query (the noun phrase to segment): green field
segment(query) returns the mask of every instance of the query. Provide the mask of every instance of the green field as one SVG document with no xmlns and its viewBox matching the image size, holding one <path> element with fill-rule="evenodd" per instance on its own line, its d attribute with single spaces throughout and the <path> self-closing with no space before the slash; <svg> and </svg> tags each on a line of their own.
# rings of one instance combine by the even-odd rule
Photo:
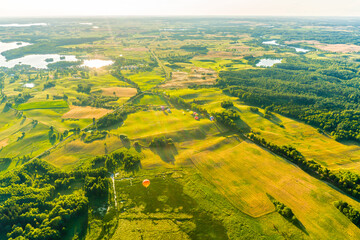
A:
<svg viewBox="0 0 360 240">
<path fill-rule="evenodd" d="M 68 108 L 68 104 L 64 101 L 45 101 L 41 102 L 38 102 L 24 103 L 17 106 L 16 109 L 21 111 L 35 109 L 44 109 L 63 108 Z"/>
</svg>

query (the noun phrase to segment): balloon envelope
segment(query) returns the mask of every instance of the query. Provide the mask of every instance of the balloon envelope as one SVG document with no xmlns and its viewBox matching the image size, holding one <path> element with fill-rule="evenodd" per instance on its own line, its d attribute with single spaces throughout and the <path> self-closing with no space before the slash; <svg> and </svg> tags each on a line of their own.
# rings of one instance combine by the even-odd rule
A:
<svg viewBox="0 0 360 240">
<path fill-rule="evenodd" d="M 146 179 L 145 180 L 144 179 L 142 183 L 143 185 L 143 186 L 147 188 L 150 184 L 150 180 Z"/>
</svg>

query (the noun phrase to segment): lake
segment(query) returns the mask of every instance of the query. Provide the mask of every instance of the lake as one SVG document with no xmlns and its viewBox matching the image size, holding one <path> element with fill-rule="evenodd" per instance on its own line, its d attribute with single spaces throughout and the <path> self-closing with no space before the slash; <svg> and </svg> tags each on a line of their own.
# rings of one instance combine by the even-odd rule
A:
<svg viewBox="0 0 360 240">
<path fill-rule="evenodd" d="M 0 67 L 4 67 L 11 68 L 18 64 L 30 65 L 31 66 L 37 68 L 45 69 L 49 63 L 53 63 L 61 61 L 68 61 L 70 62 L 79 60 L 73 55 L 46 54 L 33 54 L 31 55 L 27 55 L 23 57 L 7 61 L 3 55 L 0 55 Z M 84 60 L 84 63 L 80 66 L 84 66 L 92 68 L 98 68 L 109 65 L 113 64 L 113 61 L 109 60 L 102 60 L 95 59 L 91 60 Z M 31 45 L 30 43 L 22 42 L 12 42 L 8 43 L 0 42 L 0 53 L 10 50 L 26 46 Z M 52 62 L 47 62 L 46 59 L 52 59 Z"/>
<path fill-rule="evenodd" d="M 281 45 L 276 42 L 276 40 L 272 40 L 270 41 L 266 41 L 262 42 L 262 44 L 269 45 L 278 45 L 276 46 Z"/>
<path fill-rule="evenodd" d="M 256 64 L 257 67 L 272 67 L 274 64 L 281 63 L 282 59 L 261 59 L 259 63 Z"/>
<path fill-rule="evenodd" d="M 301 48 L 295 47 L 284 45 L 282 45 L 276 42 L 276 40 L 272 40 L 268 41 L 265 41 L 261 43 L 267 45 L 272 45 L 284 47 L 287 47 L 295 49 L 296 52 L 302 53 L 306 53 L 310 51 L 311 50 Z"/>
<path fill-rule="evenodd" d="M 45 23 L 31 23 L 23 24 L 14 23 L 10 24 L 0 24 L 0 27 L 24 27 L 39 26 L 46 26 L 49 24 Z"/>
<path fill-rule="evenodd" d="M 35 87 L 35 84 L 34 83 L 26 83 L 22 86 L 27 88 L 31 88 Z"/>
<path fill-rule="evenodd" d="M 311 50 L 303 49 L 304 48 L 290 47 L 293 48 L 297 51 L 295 52 L 300 52 L 305 53 L 310 51 Z"/>
</svg>

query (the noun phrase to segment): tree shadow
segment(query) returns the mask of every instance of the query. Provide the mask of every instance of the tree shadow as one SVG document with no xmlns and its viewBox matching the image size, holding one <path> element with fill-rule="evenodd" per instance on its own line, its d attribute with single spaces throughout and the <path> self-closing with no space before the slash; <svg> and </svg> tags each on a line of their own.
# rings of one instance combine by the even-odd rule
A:
<svg viewBox="0 0 360 240">
<path fill-rule="evenodd" d="M 282 120 L 277 117 L 274 113 L 271 113 L 270 118 L 267 118 L 268 120 L 277 125 L 278 125 L 282 124 Z"/>
<path fill-rule="evenodd" d="M 9 158 L 2 158 L 4 159 L 0 159 L 0 172 L 3 171 L 7 170 L 11 163 L 11 159 Z"/>
<path fill-rule="evenodd" d="M 152 152 L 158 155 L 164 162 L 169 163 L 174 165 L 175 161 L 175 157 L 178 153 L 178 152 L 175 146 L 170 146 L 163 148 L 159 147 L 155 148 L 150 148 Z"/>
<path fill-rule="evenodd" d="M 129 139 L 121 139 L 121 141 L 124 147 L 128 149 L 130 149 L 131 145 L 131 143 Z"/>
<path fill-rule="evenodd" d="M 2 113 L 4 113 L 8 112 L 11 108 L 6 105 L 5 105 L 2 111 Z"/>
<path fill-rule="evenodd" d="M 26 120 L 26 118 L 22 118 L 21 123 L 20 121 L 20 125 L 23 125 Z"/>
<path fill-rule="evenodd" d="M 244 121 L 240 118 L 240 119 L 235 120 L 236 123 L 238 127 L 243 133 L 247 133 L 251 132 L 251 127 Z"/>
<path fill-rule="evenodd" d="M 307 235 L 309 235 L 305 227 L 296 216 L 292 213 L 291 209 L 290 210 L 290 211 L 292 214 L 290 216 L 286 214 L 282 213 L 281 209 L 284 207 L 290 209 L 278 201 L 273 197 L 270 194 L 266 193 L 267 196 L 273 204 L 277 212 L 286 220 L 291 223 L 296 227 Z M 280 205 L 280 209 L 279 211 L 279 207 Z"/>
<path fill-rule="evenodd" d="M 291 221 L 287 219 L 289 222 L 290 222 L 300 230 L 303 232 L 307 235 L 309 235 L 309 234 L 306 229 L 304 225 L 297 219 L 296 219 L 293 221 Z"/>
<path fill-rule="evenodd" d="M 138 152 L 140 153 L 142 150 L 142 146 L 137 142 L 135 142 L 134 145 L 134 149 Z"/>
</svg>

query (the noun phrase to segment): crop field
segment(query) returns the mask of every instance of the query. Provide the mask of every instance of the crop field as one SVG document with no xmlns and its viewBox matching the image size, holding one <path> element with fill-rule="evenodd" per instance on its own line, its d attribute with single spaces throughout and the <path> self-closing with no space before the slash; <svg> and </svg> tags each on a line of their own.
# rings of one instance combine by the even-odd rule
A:
<svg viewBox="0 0 360 240">
<path fill-rule="evenodd" d="M 97 119 L 105 115 L 110 112 L 111 112 L 111 110 L 100 108 L 88 107 L 74 106 L 70 106 L 70 111 L 67 112 L 62 115 L 62 118 L 65 119 L 71 118 L 74 119 L 93 119 L 93 118 Z"/>
<path fill-rule="evenodd" d="M 169 105 L 168 101 L 164 98 L 160 96 L 156 95 L 149 95 L 147 94 L 143 96 L 138 98 L 134 101 L 135 104 L 144 105 L 152 105 L 156 106 L 165 105 L 163 106 Z"/>
<path fill-rule="evenodd" d="M 111 130 L 111 132 L 118 133 L 122 133 L 128 135 L 130 139 L 145 138 L 151 136 L 169 133 L 177 131 L 182 131 L 190 129 L 211 129 L 214 124 L 208 119 L 200 119 L 200 121 L 195 120 L 191 113 L 184 110 L 171 108 L 171 114 L 166 111 L 150 111 L 140 112 L 129 115 L 125 122 L 121 127 L 117 129 Z"/>
<path fill-rule="evenodd" d="M 192 68 L 190 73 L 184 72 L 172 72 L 172 79 L 164 84 L 160 85 L 160 87 L 165 88 L 178 88 L 187 87 L 190 85 L 212 85 L 214 84 L 217 77 L 217 73 L 214 71 L 210 69 L 200 68 Z"/>
<path fill-rule="evenodd" d="M 288 44 L 304 43 L 324 51 L 334 52 L 341 53 L 360 52 L 360 46 L 352 44 L 328 44 L 320 43 L 319 41 L 309 40 L 306 40 L 302 41 L 290 41 L 284 42 Z"/>
<path fill-rule="evenodd" d="M 48 134 L 49 130 L 48 126 L 46 126 L 40 123 L 34 127 L 31 123 L 25 126 L 18 131 L 13 134 L 9 140 L 7 146 L 0 151 L 0 157 L 10 157 L 10 158 L 23 156 L 28 155 L 34 157 L 41 153 L 53 145 L 49 140 L 49 136 Z M 21 139 L 21 133 L 24 132 L 25 136 Z"/>
<path fill-rule="evenodd" d="M 154 87 L 158 84 L 164 81 L 163 73 L 162 73 L 161 69 L 157 68 L 153 70 L 155 71 L 149 72 L 143 72 L 137 73 L 125 72 L 124 75 L 131 80 L 138 84 L 141 89 L 144 90 L 148 90 L 153 87 Z"/>
<path fill-rule="evenodd" d="M 48 155 L 43 158 L 55 166 L 67 169 L 71 169 L 77 165 L 81 164 L 81 162 L 92 158 L 95 156 L 99 156 L 110 153 L 124 146 L 122 141 L 118 136 L 108 135 L 105 139 L 94 141 L 90 143 L 86 143 L 79 139 L 73 139 L 73 138 L 68 141 L 63 143 L 54 150 Z"/>
<path fill-rule="evenodd" d="M 110 96 L 125 97 L 131 97 L 137 94 L 137 90 L 133 88 L 119 87 L 113 87 L 111 88 L 102 88 L 102 95 L 106 96 Z"/>
<path fill-rule="evenodd" d="M 359 159 L 359 154 L 360 148 L 350 142 L 339 142 L 327 135 L 319 132 L 315 128 L 303 123 L 274 113 L 270 119 L 264 118 L 264 111 L 260 109 L 259 113 L 254 113 L 250 110 L 250 106 L 243 104 L 238 101 L 235 105 L 234 109 L 238 111 L 243 122 L 251 128 L 255 132 L 260 133 L 261 136 L 276 144 L 280 145 L 289 144 L 297 148 L 307 159 L 316 161 L 334 170 L 349 169 L 360 172 Z M 232 99 L 236 101 L 236 98 L 229 97 L 218 91 L 207 89 L 202 90 L 182 89 L 183 90 L 170 91 L 170 94 L 181 97 L 190 101 L 194 99 L 202 103 L 211 111 L 217 111 L 221 110 L 220 101 Z"/>
<path fill-rule="evenodd" d="M 233 148 L 218 152 L 214 151 L 210 154 L 209 152 L 203 152 L 193 155 L 192 160 L 196 166 L 208 180 L 214 183 L 222 193 L 242 211 L 252 216 L 257 217 L 273 211 L 274 207 L 265 194 L 268 193 L 291 208 L 310 235 L 316 238 L 327 236 L 326 238 L 346 238 L 350 239 L 357 234 L 359 230 L 345 223 L 348 220 L 342 216 L 332 204 L 335 200 L 341 198 L 341 194 L 327 185 L 318 180 L 314 179 L 298 168 L 281 159 L 276 157 L 253 144 L 245 141 Z M 333 224 L 333 228 L 340 225 L 351 227 L 344 230 L 347 235 L 340 235 L 327 231 L 323 231 L 320 229 L 327 229 L 328 224 Z M 316 225 L 313 224 L 314 219 L 319 219 Z M 347 197 L 345 200 L 348 202 L 352 200 Z M 353 202 L 352 204 L 356 205 L 359 203 Z"/>
<path fill-rule="evenodd" d="M 323 165 L 336 170 L 345 169 L 351 169 L 359 171 L 359 153 L 360 149 L 359 146 L 349 143 L 336 141 L 329 136 L 325 134 L 320 133 L 314 128 L 301 122 L 290 119 L 277 114 L 275 114 L 269 119 L 264 118 L 264 113 L 261 111 L 257 114 L 251 112 L 247 106 L 238 106 L 243 120 L 256 132 L 260 132 L 261 135 L 270 141 L 279 144 L 290 144 L 295 147 L 307 158 L 323 164 Z"/>
</svg>

